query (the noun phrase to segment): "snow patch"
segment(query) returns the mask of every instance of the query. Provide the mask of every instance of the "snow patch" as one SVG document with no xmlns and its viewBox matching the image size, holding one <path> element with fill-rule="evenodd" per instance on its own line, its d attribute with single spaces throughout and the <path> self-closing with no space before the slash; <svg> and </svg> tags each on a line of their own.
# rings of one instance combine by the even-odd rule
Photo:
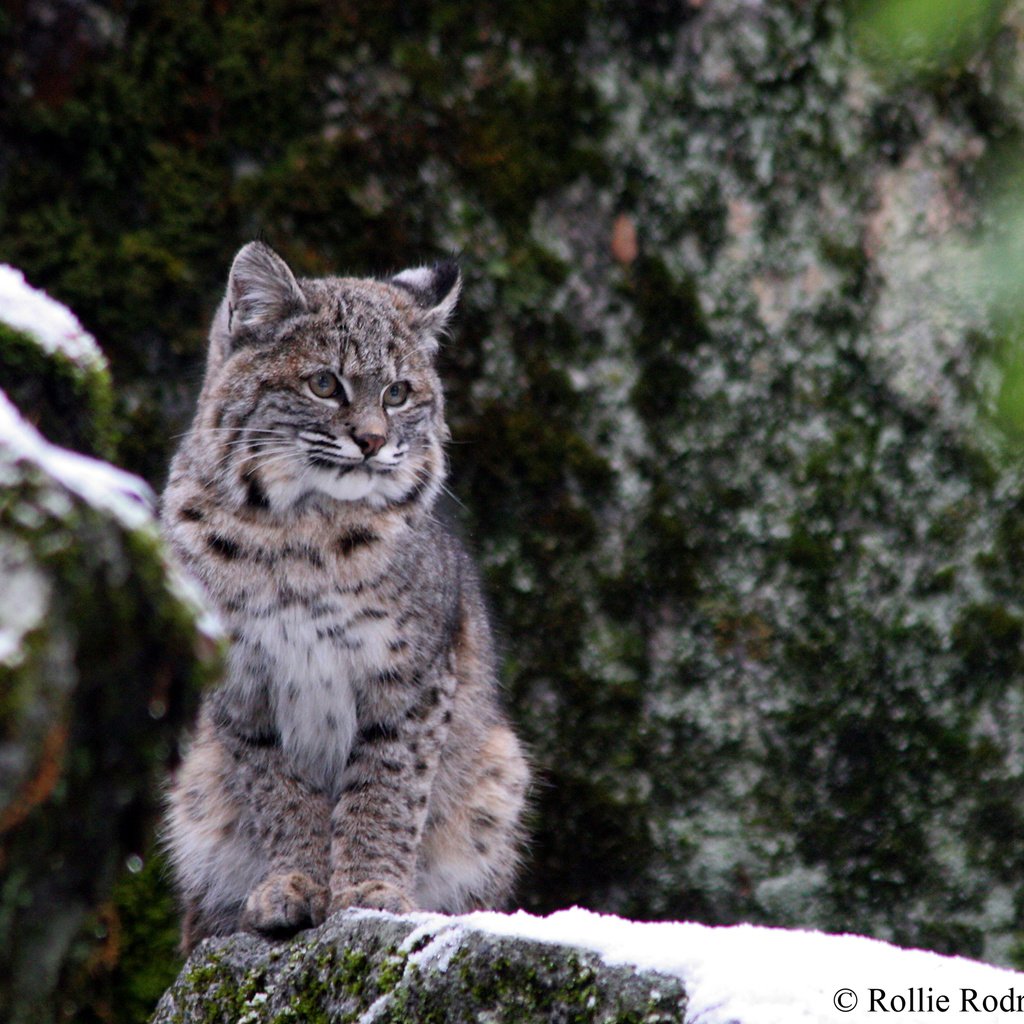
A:
<svg viewBox="0 0 1024 1024">
<path fill-rule="evenodd" d="M 1018 997 L 1024 1006 L 1024 974 L 961 958 L 901 948 L 867 937 L 752 926 L 715 927 L 680 922 L 642 923 L 574 908 L 540 918 L 521 912 L 511 915 L 483 911 L 458 918 L 452 923 L 496 935 L 574 946 L 596 953 L 608 964 L 624 964 L 681 978 L 688 994 L 687 1019 L 707 1024 L 864 1024 L 882 1016 L 905 1021 L 1020 1021 L 1024 1016 L 1016 1007 Z"/>
<path fill-rule="evenodd" d="M 35 289 L 27 283 L 22 272 L 8 265 L 0 265 L 0 321 L 34 338 L 48 354 L 61 353 L 81 367 L 106 372 L 107 363 L 95 340 L 85 330 L 71 311 L 39 289 Z"/>
<path fill-rule="evenodd" d="M 108 514 L 127 531 L 145 530 L 155 536 L 159 531 L 155 516 L 155 497 L 145 481 L 108 463 L 51 444 L 23 419 L 8 398 L 0 390 L 0 462 L 29 462 L 91 507 Z M 196 618 L 199 631 L 216 642 L 223 637 L 223 628 L 200 588 L 166 553 L 164 559 L 168 588 L 176 599 L 190 609 Z M 17 642 L 31 626 L 32 611 L 43 598 L 33 599 L 26 589 L 22 611 L 17 621 L 25 625 L 18 637 L 14 626 L 5 621 L 5 632 L 0 638 L 0 662 L 7 656 L 8 641 Z M 63 508 L 59 491 L 42 497 L 49 515 L 66 515 L 70 510 L 70 502 Z M 20 518 L 28 525 L 34 510 L 27 507 L 19 511 Z M 0 576 L 5 582 L 5 596 L 9 590 L 6 570 Z"/>
<path fill-rule="evenodd" d="M 156 502 L 148 485 L 139 478 L 104 462 L 50 444 L 32 427 L 22 419 L 17 410 L 5 395 L 0 392 L 0 455 L 34 464 L 88 504 L 113 516 L 127 529 L 156 528 L 152 512 Z"/>
<path fill-rule="evenodd" d="M 23 638 L 34 629 L 43 624 L 50 600 L 51 590 L 48 578 L 35 567 L 32 554 L 27 545 L 19 544 L 12 538 L 0 548 L 0 577 L 3 581 L 2 598 L 0 605 L 0 665 L 15 668 L 24 660 Z"/>
<path fill-rule="evenodd" d="M 425 920 L 423 924 L 408 935 L 399 948 L 401 952 L 410 952 L 426 939 L 426 945 L 409 954 L 408 963 L 417 965 L 422 969 L 429 968 L 440 973 L 445 973 L 454 955 L 460 947 L 465 936 L 465 929 L 458 921 L 439 915 L 424 915 Z"/>
</svg>

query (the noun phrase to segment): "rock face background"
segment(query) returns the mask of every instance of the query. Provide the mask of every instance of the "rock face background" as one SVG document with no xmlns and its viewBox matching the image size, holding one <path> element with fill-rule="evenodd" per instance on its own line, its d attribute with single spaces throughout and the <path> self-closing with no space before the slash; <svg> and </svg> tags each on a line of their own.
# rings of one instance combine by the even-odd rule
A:
<svg viewBox="0 0 1024 1024">
<path fill-rule="evenodd" d="M 1000 401 L 1002 318 L 987 301 L 986 233 L 999 218 L 990 203 L 1023 125 L 1020 5 L 992 3 L 963 48 L 913 77 L 879 76 L 857 44 L 859 24 L 839 0 L 606 4 L 591 0 L 484 3 L 92 3 L 26 1 L 0 21 L 0 255 L 69 305 L 103 344 L 116 384 L 117 460 L 159 487 L 174 434 L 185 428 L 198 381 L 205 330 L 235 248 L 260 232 L 301 272 L 384 272 L 458 251 L 467 281 L 461 318 L 444 358 L 450 393 L 454 512 L 480 557 L 505 646 L 509 702 L 538 763 L 534 845 L 521 905 L 539 912 L 572 903 L 637 917 L 814 926 L 1024 965 L 1024 604 L 1024 496 L 1019 463 L 992 439 L 985 412 Z M 167 896 L 147 855 L 146 885 L 124 900 L 158 907 Z M 125 950 L 167 939 L 157 920 L 146 920 Z M 109 456 L 86 439 L 55 438 Z"/>
</svg>

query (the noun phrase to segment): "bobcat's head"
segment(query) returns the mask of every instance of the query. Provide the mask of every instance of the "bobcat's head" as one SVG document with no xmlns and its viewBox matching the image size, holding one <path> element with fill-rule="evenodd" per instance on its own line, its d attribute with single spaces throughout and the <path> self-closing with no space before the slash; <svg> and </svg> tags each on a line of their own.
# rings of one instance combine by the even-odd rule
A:
<svg viewBox="0 0 1024 1024">
<path fill-rule="evenodd" d="M 408 270 L 384 281 L 331 277 L 299 280 L 273 250 L 261 243 L 249 243 L 236 255 L 211 334 L 206 378 L 194 431 L 205 450 L 198 454 L 218 481 L 247 503 L 282 512 L 308 499 L 362 502 L 376 508 L 432 501 L 444 477 L 443 443 L 447 435 L 443 417 L 443 393 L 434 363 L 439 340 L 458 298 L 461 277 L 454 261 Z"/>
</svg>

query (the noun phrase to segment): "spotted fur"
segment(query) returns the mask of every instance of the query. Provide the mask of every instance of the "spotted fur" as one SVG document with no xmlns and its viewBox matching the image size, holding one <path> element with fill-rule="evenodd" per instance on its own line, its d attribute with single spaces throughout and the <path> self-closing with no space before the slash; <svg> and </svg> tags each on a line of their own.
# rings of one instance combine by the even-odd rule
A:
<svg viewBox="0 0 1024 1024">
<path fill-rule="evenodd" d="M 453 263 L 407 271 L 387 281 L 337 278 L 299 280 L 270 248 L 253 242 L 237 254 L 211 333 L 206 376 L 193 425 L 173 461 L 162 507 L 163 526 L 177 556 L 218 608 L 232 641 L 226 680 L 203 703 L 194 740 L 171 788 L 165 836 L 184 910 L 183 945 L 243 928 L 279 936 L 319 922 L 330 911 L 353 905 L 403 911 L 416 908 L 450 912 L 503 904 L 509 896 L 521 840 L 520 820 L 528 774 L 520 747 L 497 701 L 493 646 L 475 575 L 465 552 L 432 512 L 445 475 L 443 395 L 435 367 L 436 347 L 459 294 L 459 274 Z"/>
</svg>

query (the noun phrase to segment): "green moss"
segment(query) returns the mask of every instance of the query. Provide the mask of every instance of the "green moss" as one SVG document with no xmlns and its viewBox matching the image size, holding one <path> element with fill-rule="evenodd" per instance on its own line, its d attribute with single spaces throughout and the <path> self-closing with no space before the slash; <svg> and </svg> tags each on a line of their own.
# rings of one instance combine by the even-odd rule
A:
<svg viewBox="0 0 1024 1024">
<path fill-rule="evenodd" d="M 328 997 L 334 985 L 333 979 L 322 969 L 314 970 L 300 976 L 295 986 L 296 990 L 284 1012 L 270 1019 L 276 1022 L 282 1022 L 286 1020 L 309 1021 L 315 1024 L 327 1024 L 331 1020 L 326 1011 Z M 329 969 L 333 964 L 322 965 Z"/>
<path fill-rule="evenodd" d="M 46 353 L 35 339 L 0 322 L 0 388 L 11 400 L 27 420 L 55 444 L 106 459 L 113 458 L 119 433 L 115 421 L 112 385 L 106 370 L 94 365 L 82 366 L 73 362 L 62 352 Z"/>
<path fill-rule="evenodd" d="M 205 1008 L 204 1016 L 194 1024 L 214 1024 L 219 1021 L 236 1020 L 241 1016 L 242 1004 L 239 981 L 233 971 L 225 965 L 220 957 L 216 953 L 207 955 L 200 963 L 186 969 L 179 981 L 184 999 L 191 996 L 201 997 L 200 1005 Z"/>
<path fill-rule="evenodd" d="M 1002 605 L 991 603 L 984 604 L 978 603 L 965 608 L 952 629 L 953 650 L 960 660 L 959 679 L 976 700 L 991 692 L 993 687 L 1001 689 L 1024 669 L 1024 620 Z"/>
<path fill-rule="evenodd" d="M 474 1014 L 510 1024 L 524 1020 L 561 1020 L 571 1024 L 585 1024 L 614 1010 L 607 992 L 602 989 L 594 969 L 574 955 L 545 958 L 534 955 L 506 955 L 494 949 L 482 952 L 459 951 L 447 969 L 458 977 L 457 990 L 443 992 L 443 1001 L 419 1000 L 416 1008 L 417 1020 L 444 1022 L 444 1004 L 461 1003 L 473 1007 Z"/>
<path fill-rule="evenodd" d="M 957 569 L 953 566 L 945 566 L 935 571 L 918 582 L 917 593 L 923 596 L 954 593 L 957 583 Z"/>
<path fill-rule="evenodd" d="M 937 514 L 928 527 L 928 537 L 937 544 L 947 547 L 954 547 L 963 539 L 970 524 L 975 510 L 972 503 L 968 501 L 963 501 L 955 504 Z"/>
<path fill-rule="evenodd" d="M 663 485 L 653 489 L 639 530 L 638 547 L 641 558 L 640 564 L 646 583 L 646 590 L 641 596 L 645 602 L 655 603 L 660 599 L 691 601 L 699 591 L 698 576 L 702 532 L 699 525 L 685 509 L 680 509 L 675 496 Z M 622 611 L 624 619 L 629 608 L 623 607 Z"/>
<path fill-rule="evenodd" d="M 331 948 L 320 953 L 311 972 L 319 976 L 328 978 L 330 987 L 343 990 L 358 999 L 363 1000 L 366 990 L 371 963 L 369 954 L 359 949 L 338 950 Z"/>
<path fill-rule="evenodd" d="M 112 927 L 109 976 L 100 998 L 92 997 L 96 1018 L 115 1024 L 129 1024 L 148 1019 L 161 995 L 176 977 L 182 964 L 179 948 L 179 912 L 170 890 L 167 866 L 163 857 L 154 850 L 147 853 L 139 870 L 125 869 L 113 890 L 111 900 Z"/>
<path fill-rule="evenodd" d="M 692 380 L 688 359 L 710 336 L 701 309 L 695 282 L 687 278 L 677 279 L 657 257 L 643 255 L 631 266 L 624 290 L 632 299 L 640 326 L 633 338 L 633 346 L 640 364 L 640 373 L 631 399 L 640 414 L 656 425 L 666 419 L 686 415 L 686 396 Z"/>
<path fill-rule="evenodd" d="M 563 124 L 578 120 L 582 111 L 592 110 L 596 122 L 596 97 L 591 90 L 559 74 L 557 68 L 549 65 L 529 85 L 515 79 L 511 69 L 498 71 L 487 87 L 476 94 L 472 103 L 462 108 L 456 121 L 455 157 L 470 186 L 479 192 L 484 201 L 499 213 L 504 225 L 514 235 L 524 230 L 538 190 L 545 192 L 568 183 L 585 171 L 601 167 L 596 155 L 578 136 L 566 148 Z"/>
<path fill-rule="evenodd" d="M 783 546 L 784 555 L 793 566 L 819 576 L 823 575 L 827 576 L 836 569 L 837 560 L 831 533 L 814 534 L 801 523 L 797 522 Z"/>
<path fill-rule="evenodd" d="M 246 971 L 238 971 L 217 953 L 205 955 L 200 962 L 184 971 L 179 982 L 183 999 L 189 999 L 192 1004 L 201 1008 L 203 1014 L 195 1020 L 195 1024 L 208 1024 L 228 1020 L 236 1021 L 251 1013 L 259 1020 L 266 995 L 266 967 L 260 964 Z M 317 1016 L 310 1018 L 319 1024 L 325 1018 Z"/>
<path fill-rule="evenodd" d="M 375 980 L 378 987 L 381 992 L 391 991 L 401 980 L 406 969 L 407 957 L 393 950 L 383 962 L 377 972 Z"/>
<path fill-rule="evenodd" d="M 854 15 L 851 26 L 858 49 L 877 75 L 889 82 L 927 84 L 938 94 L 948 93 L 951 79 L 959 75 L 967 77 L 969 63 L 990 45 L 1003 26 L 1002 16 L 1006 7 L 1005 0 L 969 0 L 957 7 L 956 28 L 951 28 L 948 18 L 949 10 L 920 0 L 900 3 L 890 2 L 868 4 L 861 1 L 850 5 Z"/>
</svg>

